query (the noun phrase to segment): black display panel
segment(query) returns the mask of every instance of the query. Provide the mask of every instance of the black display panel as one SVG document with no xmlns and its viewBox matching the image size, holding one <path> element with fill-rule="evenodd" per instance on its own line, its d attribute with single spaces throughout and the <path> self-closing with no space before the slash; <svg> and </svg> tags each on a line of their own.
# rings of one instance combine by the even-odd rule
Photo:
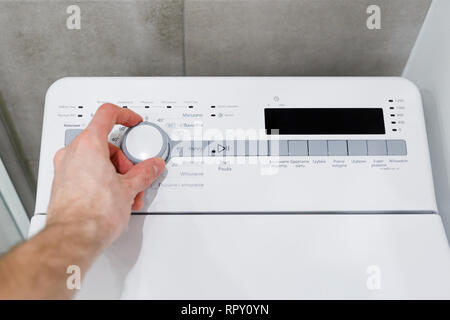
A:
<svg viewBox="0 0 450 320">
<path fill-rule="evenodd" d="M 385 134 L 385 128 L 382 108 L 264 108 L 265 116 L 265 128 L 267 134 L 294 135 L 335 134 Z M 279 130 L 277 132 L 271 130 Z"/>
</svg>

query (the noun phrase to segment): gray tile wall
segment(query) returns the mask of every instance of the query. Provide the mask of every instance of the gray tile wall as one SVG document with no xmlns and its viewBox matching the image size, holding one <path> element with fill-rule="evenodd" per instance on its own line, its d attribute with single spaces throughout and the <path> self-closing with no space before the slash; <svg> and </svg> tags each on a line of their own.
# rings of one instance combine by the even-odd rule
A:
<svg viewBox="0 0 450 320">
<path fill-rule="evenodd" d="M 186 0 L 185 17 L 186 69 L 188 74 L 197 75 L 375 75 L 400 75 L 403 69 L 423 21 L 431 1 L 423 0 L 219 0 Z M 381 30 L 369 30 L 366 25 L 368 5 L 378 5 L 381 9 Z"/>
<path fill-rule="evenodd" d="M 19 139 L 14 142 L 17 155 L 33 173 L 28 175 L 26 167 L 22 172 L 32 185 L 37 175 L 42 119 L 45 92 L 52 82 L 64 76 L 115 76 L 196 75 L 400 75 L 422 24 L 431 0 L 193 0 L 111 0 L 107 1 L 27 0 L 0 0 L 0 88 L 5 112 L 9 113 L 11 120 L 6 125 L 17 131 Z M 370 3 L 381 6 L 381 30 L 367 30 L 366 25 L 366 8 Z M 81 30 L 67 30 L 66 25 L 66 7 L 75 3 L 81 7 Z M 0 156 L 9 151 L 1 147 Z M 22 196 L 23 201 L 28 202 L 29 196 Z M 19 193 L 28 193 L 18 186 Z M 29 209 L 33 204 L 25 205 Z"/>
</svg>

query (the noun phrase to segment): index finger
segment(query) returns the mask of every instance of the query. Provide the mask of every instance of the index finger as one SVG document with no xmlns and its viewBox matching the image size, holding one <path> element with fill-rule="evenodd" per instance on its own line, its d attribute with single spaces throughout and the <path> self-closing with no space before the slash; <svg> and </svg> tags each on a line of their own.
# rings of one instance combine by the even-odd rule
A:
<svg viewBox="0 0 450 320">
<path fill-rule="evenodd" d="M 134 112 L 128 109 L 124 109 L 117 106 L 113 104 L 107 103 L 99 107 L 93 118 L 86 129 L 96 130 L 98 134 L 104 136 L 106 139 L 116 123 L 122 125 L 129 127 L 135 126 L 143 120 L 141 116 Z"/>
</svg>

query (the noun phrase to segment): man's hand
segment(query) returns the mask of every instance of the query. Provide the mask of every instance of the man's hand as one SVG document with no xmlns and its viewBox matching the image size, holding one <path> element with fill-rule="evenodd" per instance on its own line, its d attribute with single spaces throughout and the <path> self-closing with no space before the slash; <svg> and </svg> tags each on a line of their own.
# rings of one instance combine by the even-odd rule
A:
<svg viewBox="0 0 450 320">
<path fill-rule="evenodd" d="M 0 260 L 0 299 L 10 298 L 15 299 L 51 299 L 72 297 L 75 292 L 66 287 L 67 267 L 71 265 L 79 265 L 83 276 L 100 252 L 120 235 L 127 227 L 131 210 L 139 210 L 143 204 L 143 192 L 158 176 L 164 169 L 164 161 L 159 158 L 150 159 L 134 165 L 126 158 L 120 149 L 108 143 L 108 135 L 115 124 L 134 126 L 141 122 L 142 118 L 130 110 L 120 108 L 111 104 L 105 104 L 100 107 L 87 128 L 66 147 L 58 151 L 54 159 L 55 170 L 51 197 L 47 215 L 47 224 L 44 230 L 31 239 L 15 248 Z"/>
<path fill-rule="evenodd" d="M 95 237 L 94 241 L 100 241 L 103 246 L 107 246 L 122 233 L 127 226 L 131 210 L 139 210 L 143 205 L 143 192 L 159 175 L 164 169 L 164 161 L 159 158 L 153 158 L 142 162 L 134 166 L 125 156 L 120 149 L 107 142 L 108 135 L 116 123 L 129 127 L 134 126 L 142 121 L 142 117 L 128 109 L 123 109 L 111 104 L 105 104 L 100 107 L 87 128 L 72 141 L 67 147 L 60 150 L 55 154 L 54 163 L 55 170 L 51 198 L 48 213 L 47 225 L 64 224 L 85 225 L 87 233 L 92 232 Z"/>
</svg>

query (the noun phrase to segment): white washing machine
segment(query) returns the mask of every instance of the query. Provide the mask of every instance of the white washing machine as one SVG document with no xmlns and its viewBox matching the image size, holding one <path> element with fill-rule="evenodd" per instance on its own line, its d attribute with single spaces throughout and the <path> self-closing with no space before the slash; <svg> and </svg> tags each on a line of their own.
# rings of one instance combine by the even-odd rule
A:
<svg viewBox="0 0 450 320">
<path fill-rule="evenodd" d="M 429 154 L 420 93 L 412 83 L 402 78 L 390 77 L 165 77 L 119 78 L 64 78 L 52 84 L 46 96 L 35 216 L 32 220 L 30 236 L 44 227 L 53 176 L 53 157 L 56 151 L 72 140 L 89 122 L 98 107 L 107 101 L 139 113 L 146 121 L 131 130 L 117 125 L 109 136 L 110 142 L 122 147 L 131 160 L 138 162 L 153 153 L 165 157 L 167 170 L 146 192 L 145 205 L 141 212 L 133 212 L 127 232 L 100 256 L 86 277 L 78 298 L 237 299 L 450 298 L 450 250 L 436 205 Z"/>
</svg>

